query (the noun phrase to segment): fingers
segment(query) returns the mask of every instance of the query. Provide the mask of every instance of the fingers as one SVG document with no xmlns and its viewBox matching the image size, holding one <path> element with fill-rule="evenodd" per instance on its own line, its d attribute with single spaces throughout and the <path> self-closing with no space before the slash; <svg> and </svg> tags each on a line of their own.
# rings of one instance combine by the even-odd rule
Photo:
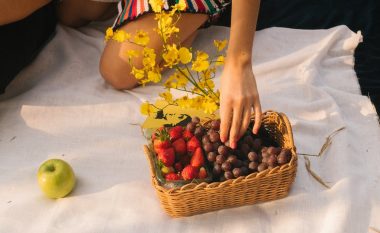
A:
<svg viewBox="0 0 380 233">
<path fill-rule="evenodd" d="M 254 107 L 255 121 L 253 129 L 252 133 L 253 132 L 254 134 L 258 134 L 261 124 L 262 111 L 261 108 L 259 97 L 257 96 L 254 100 Z"/>
<path fill-rule="evenodd" d="M 229 104 L 224 103 L 221 98 L 220 112 L 221 116 L 220 135 L 221 140 L 223 143 L 226 142 L 229 134 L 229 130 L 231 125 L 232 111 L 231 105 Z"/>
<path fill-rule="evenodd" d="M 249 105 L 245 107 L 243 111 L 243 115 L 242 122 L 240 130 L 239 137 L 240 139 L 243 136 L 247 129 L 250 123 L 251 115 L 251 111 L 252 107 L 253 106 Z"/>
<path fill-rule="evenodd" d="M 242 122 L 243 110 L 243 104 L 240 102 L 238 105 L 237 103 L 233 109 L 233 117 L 231 126 L 229 139 L 231 147 L 231 148 L 235 149 L 237 144 L 238 138 L 239 140 L 239 135 Z"/>
</svg>

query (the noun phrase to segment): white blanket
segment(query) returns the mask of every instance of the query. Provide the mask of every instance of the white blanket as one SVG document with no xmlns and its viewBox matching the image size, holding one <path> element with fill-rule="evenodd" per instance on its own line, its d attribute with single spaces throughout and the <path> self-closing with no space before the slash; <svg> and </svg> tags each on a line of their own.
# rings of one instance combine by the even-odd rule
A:
<svg viewBox="0 0 380 233">
<path fill-rule="evenodd" d="M 0 233 L 27 232 L 46 233 L 67 232 L 74 233 L 111 232 L 254 232 L 309 233 L 315 232 L 332 233 L 359 233 L 371 231 L 369 227 L 380 229 L 380 150 L 379 146 L 380 132 L 377 115 L 368 98 L 360 95 L 357 78 L 353 68 L 354 62 L 353 53 L 361 38 L 361 34 L 352 32 L 346 27 L 342 26 L 326 30 L 296 30 L 280 28 L 272 28 L 257 32 L 254 47 L 254 69 L 264 110 L 270 109 L 286 113 L 292 123 L 295 143 L 299 153 L 317 154 L 328 134 L 343 126 L 347 128 L 334 137 L 331 147 L 321 158 L 310 157 L 312 168 L 332 189 L 326 189 L 314 180 L 305 169 L 303 156 L 299 158 L 297 177 L 288 197 L 277 201 L 214 212 L 187 218 L 172 219 L 165 214 L 151 185 L 148 165 L 142 150 L 144 139 L 137 124 L 145 120 L 139 113 L 139 105 L 143 100 L 155 98 L 161 86 L 150 86 L 127 92 L 116 91 L 104 83 L 98 71 L 98 62 L 104 43 L 103 38 L 104 26 L 92 25 L 78 30 L 58 26 L 56 36 L 46 47 L 31 66 L 24 70 L 12 84 L 0 104 Z M 69 197 L 57 200 L 49 200 L 43 196 L 37 184 L 36 173 L 39 166 L 44 160 L 55 157 L 61 158 L 72 164 L 78 179 L 77 187 Z M 214 38 L 228 38 L 228 28 L 212 27 L 201 32 L 193 47 L 209 51 Z"/>
</svg>

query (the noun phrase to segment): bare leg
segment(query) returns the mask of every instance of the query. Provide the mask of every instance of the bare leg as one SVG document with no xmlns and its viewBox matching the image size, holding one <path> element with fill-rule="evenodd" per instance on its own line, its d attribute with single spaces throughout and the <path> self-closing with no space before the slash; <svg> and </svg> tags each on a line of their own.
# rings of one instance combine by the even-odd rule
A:
<svg viewBox="0 0 380 233">
<path fill-rule="evenodd" d="M 115 88 L 118 89 L 131 89 L 137 85 L 137 81 L 131 73 L 131 69 L 128 63 L 127 57 L 124 55 L 127 50 L 134 50 L 141 51 L 142 47 L 127 42 L 121 43 L 109 40 L 103 52 L 100 63 L 100 72 L 105 80 Z M 149 33 L 150 40 L 148 47 L 153 48 L 159 54 L 161 53 L 163 44 L 157 33 L 153 31 L 157 24 L 153 14 L 147 14 L 134 21 L 133 21 L 124 26 L 120 29 L 132 34 L 136 32 L 136 30 L 143 30 Z M 197 30 L 208 18 L 208 16 L 204 14 L 182 14 L 181 18 L 177 25 L 180 28 L 179 37 L 183 45 L 190 46 L 196 35 Z M 135 61 L 134 65 L 137 67 L 142 67 L 142 61 L 140 59 Z M 162 60 L 160 56 L 157 61 L 159 64 Z"/>
<path fill-rule="evenodd" d="M 59 20 L 64 25 L 72 27 L 78 27 L 83 26 L 87 24 L 92 21 L 105 20 L 112 17 L 116 15 L 117 12 L 116 3 L 98 2 L 90 0 L 65 0 L 60 2 L 58 6 L 57 12 Z"/>
</svg>

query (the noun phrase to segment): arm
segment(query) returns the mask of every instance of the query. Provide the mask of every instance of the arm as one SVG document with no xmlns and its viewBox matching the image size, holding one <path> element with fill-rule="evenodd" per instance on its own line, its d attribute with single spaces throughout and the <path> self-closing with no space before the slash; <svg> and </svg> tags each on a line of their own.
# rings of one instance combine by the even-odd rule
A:
<svg viewBox="0 0 380 233">
<path fill-rule="evenodd" d="M 252 69 L 252 49 L 259 9 L 260 0 L 233 0 L 232 11 L 230 38 L 227 54 L 226 62 L 221 79 L 221 104 L 220 108 L 221 120 L 221 139 L 224 143 L 229 138 L 230 144 L 232 148 L 236 148 L 236 143 L 240 137 L 244 134 L 249 125 L 252 109 L 254 109 L 255 117 L 255 124 L 253 128 L 253 133 L 257 134 L 261 123 L 261 107 L 255 79 Z"/>
<path fill-rule="evenodd" d="M 0 25 L 4 25 L 10 23 L 20 20 L 26 17 L 31 14 L 38 9 L 50 2 L 50 0 L 0 0 Z"/>
</svg>

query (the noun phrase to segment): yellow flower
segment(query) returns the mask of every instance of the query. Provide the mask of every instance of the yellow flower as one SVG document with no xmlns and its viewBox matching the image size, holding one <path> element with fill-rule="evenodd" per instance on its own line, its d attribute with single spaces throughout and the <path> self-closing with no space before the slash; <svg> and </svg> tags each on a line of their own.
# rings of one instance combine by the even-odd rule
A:
<svg viewBox="0 0 380 233">
<path fill-rule="evenodd" d="M 131 75 L 132 74 L 134 75 L 136 79 L 140 80 L 144 78 L 145 77 L 145 73 L 144 70 L 138 69 L 136 67 L 132 67 Z"/>
<path fill-rule="evenodd" d="M 168 45 L 167 47 L 167 51 L 162 55 L 163 58 L 166 63 L 165 66 L 172 68 L 172 66 L 178 64 L 179 60 L 179 52 L 175 44 L 171 45 L 173 46 Z"/>
<path fill-rule="evenodd" d="M 192 58 L 192 54 L 189 50 L 189 49 L 185 47 L 181 47 L 179 50 L 179 58 L 182 64 L 186 64 L 190 62 Z"/>
<path fill-rule="evenodd" d="M 160 93 L 159 96 L 165 99 L 166 102 L 171 103 L 173 102 L 173 98 L 172 94 L 168 91 L 162 93 Z"/>
<path fill-rule="evenodd" d="M 162 0 L 149 0 L 149 4 L 150 4 L 154 12 L 157 13 L 161 12 L 164 4 L 164 1 Z"/>
<path fill-rule="evenodd" d="M 121 43 L 127 41 L 129 38 L 130 40 L 131 35 L 122 30 L 116 30 L 113 34 L 113 40 L 114 40 Z"/>
<path fill-rule="evenodd" d="M 218 106 L 212 99 L 208 98 L 207 97 L 205 102 L 204 100 L 202 103 L 202 109 L 203 109 L 205 113 L 210 114 L 214 113 L 218 108 Z"/>
<path fill-rule="evenodd" d="M 210 56 L 206 53 L 202 51 L 197 51 L 197 56 L 196 60 L 200 60 L 203 61 L 208 59 L 209 57 Z"/>
<path fill-rule="evenodd" d="M 105 40 L 108 40 L 112 38 L 114 33 L 113 29 L 114 28 L 110 27 L 108 28 L 107 28 L 105 36 Z"/>
<path fill-rule="evenodd" d="M 134 57 L 138 57 L 139 56 L 139 52 L 135 50 L 127 50 L 125 54 L 126 54 L 126 56 L 130 59 Z"/>
<path fill-rule="evenodd" d="M 152 71 L 148 71 L 148 80 L 152 82 L 157 83 L 160 81 L 161 81 L 161 74 L 158 72 Z"/>
<path fill-rule="evenodd" d="M 143 50 L 143 53 L 144 57 L 148 57 L 152 59 L 156 59 L 155 49 L 154 51 L 154 49 L 145 47 Z"/>
<path fill-rule="evenodd" d="M 137 30 L 137 31 L 134 37 L 134 42 L 139 45 L 144 46 L 145 46 L 149 43 L 150 39 L 148 36 L 148 34 L 142 30 Z"/>
<path fill-rule="evenodd" d="M 226 47 L 227 43 L 227 40 L 219 41 L 221 40 L 214 40 L 214 46 L 218 49 L 216 50 L 221 51 Z"/>
<path fill-rule="evenodd" d="M 148 102 L 143 102 L 145 103 L 141 104 L 140 109 L 141 114 L 150 116 L 151 114 L 155 113 L 155 108 Z"/>
<path fill-rule="evenodd" d="M 191 107 L 197 109 L 198 109 L 202 108 L 203 102 L 204 104 L 205 98 L 202 96 L 198 96 L 194 98 L 193 98 L 191 103 Z"/>
<path fill-rule="evenodd" d="M 209 62 L 206 60 L 197 60 L 193 61 L 192 67 L 191 69 L 195 71 L 200 72 L 207 70 L 209 67 Z"/>
<path fill-rule="evenodd" d="M 187 8 L 187 4 L 186 4 L 185 0 L 179 0 L 179 2 L 173 6 L 172 7 L 172 11 L 183 11 Z"/>
<path fill-rule="evenodd" d="M 219 66 L 224 64 L 225 62 L 225 57 L 221 55 L 222 56 L 219 56 L 216 60 L 216 66 Z"/>
<path fill-rule="evenodd" d="M 178 105 L 179 106 L 183 108 L 190 108 L 192 103 L 192 101 L 188 96 L 184 96 L 176 100 L 176 102 Z"/>
<path fill-rule="evenodd" d="M 156 15 L 155 19 L 157 22 L 157 29 L 155 29 L 155 30 L 160 36 L 163 40 L 165 42 L 170 38 L 172 34 L 177 33 L 179 32 L 179 28 L 176 27 L 173 23 L 173 18 L 171 14 L 172 13 L 167 13 L 163 12 L 161 13 Z"/>
</svg>

